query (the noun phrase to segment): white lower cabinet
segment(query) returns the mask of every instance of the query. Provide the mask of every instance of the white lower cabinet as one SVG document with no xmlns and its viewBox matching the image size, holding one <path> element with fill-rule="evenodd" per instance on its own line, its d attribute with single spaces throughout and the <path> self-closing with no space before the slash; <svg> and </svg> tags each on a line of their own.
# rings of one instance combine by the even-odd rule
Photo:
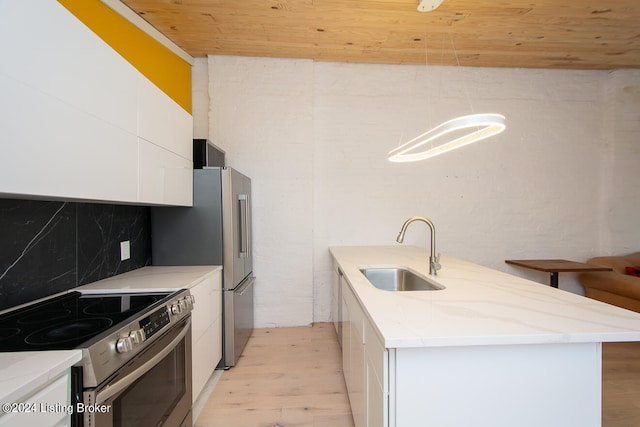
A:
<svg viewBox="0 0 640 427">
<path fill-rule="evenodd" d="M 16 407 L 14 412 L 6 413 L 0 417 L 0 426 L 13 427 L 51 426 L 60 427 L 70 425 L 70 415 L 67 409 L 71 406 L 70 397 L 70 375 L 68 370 L 64 374 L 52 380 L 42 387 L 14 402 L 15 405 L 21 405 L 20 407 Z"/>
<path fill-rule="evenodd" d="M 376 427 L 385 427 L 389 425 L 389 361 L 389 352 L 384 346 L 383 342 L 378 336 L 375 330 L 367 317 L 364 317 L 365 332 L 366 378 L 366 401 L 367 426 Z"/>
<path fill-rule="evenodd" d="M 192 386 L 193 402 L 196 401 L 204 386 L 214 371 L 222 357 L 222 289 L 221 270 L 215 273 L 189 289 L 196 300 L 192 314 Z"/>
<path fill-rule="evenodd" d="M 388 426 L 388 353 L 343 276 L 342 293 L 342 335 L 343 369 L 355 426 L 360 427 L 383 427 Z"/>
<path fill-rule="evenodd" d="M 341 302 L 342 319 L 341 324 L 342 333 L 341 337 L 342 359 L 343 374 L 348 393 L 350 391 L 351 385 L 351 345 L 352 343 L 350 337 L 351 333 L 350 322 L 350 312 L 343 295 Z M 352 402 L 350 406 L 354 406 Z"/>
<path fill-rule="evenodd" d="M 365 354 L 363 323 L 363 314 L 351 290 L 347 288 L 343 290 L 343 314 L 345 321 L 343 328 L 343 348 L 347 348 L 346 357 L 343 357 L 343 366 L 348 366 L 345 370 L 345 380 L 352 409 L 352 413 L 355 425 L 360 426 L 366 425 L 366 401 L 365 390 L 367 389 L 365 381 L 366 377 Z"/>
<path fill-rule="evenodd" d="M 340 333 L 341 323 L 341 305 L 342 301 L 341 292 L 341 281 L 342 279 L 341 274 L 337 268 L 334 268 L 331 279 L 332 292 L 331 319 L 339 339 L 341 339 Z"/>
</svg>

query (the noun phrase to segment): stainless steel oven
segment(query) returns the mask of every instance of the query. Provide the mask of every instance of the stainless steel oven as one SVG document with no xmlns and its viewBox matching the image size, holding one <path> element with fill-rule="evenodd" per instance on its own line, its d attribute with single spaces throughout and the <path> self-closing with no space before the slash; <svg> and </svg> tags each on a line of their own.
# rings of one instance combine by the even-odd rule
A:
<svg viewBox="0 0 640 427">
<path fill-rule="evenodd" d="M 191 311 L 195 300 L 188 289 L 172 292 L 127 292 L 107 293 L 103 291 L 81 292 L 76 291 L 50 298 L 0 315 L 0 351 L 7 352 L 77 349 L 82 350 L 82 360 L 72 368 L 71 383 L 71 395 L 73 410 L 71 421 L 72 427 L 148 426 L 191 427 L 192 382 L 191 361 Z"/>
<path fill-rule="evenodd" d="M 192 400 L 191 389 L 191 319 L 187 317 L 165 334 L 99 386 L 83 392 L 83 416 L 84 426 L 114 427 L 121 426 L 192 426 L 191 407 Z"/>
</svg>

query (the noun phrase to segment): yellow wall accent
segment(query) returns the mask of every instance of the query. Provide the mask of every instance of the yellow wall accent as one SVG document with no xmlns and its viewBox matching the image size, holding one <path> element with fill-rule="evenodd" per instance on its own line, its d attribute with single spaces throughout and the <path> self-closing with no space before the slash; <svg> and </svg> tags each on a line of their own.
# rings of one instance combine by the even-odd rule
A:
<svg viewBox="0 0 640 427">
<path fill-rule="evenodd" d="M 96 0 L 58 0 L 59 2 L 150 80 L 183 108 L 191 114 L 192 110 L 191 89 L 191 65 L 162 45 L 100 1 Z"/>
</svg>

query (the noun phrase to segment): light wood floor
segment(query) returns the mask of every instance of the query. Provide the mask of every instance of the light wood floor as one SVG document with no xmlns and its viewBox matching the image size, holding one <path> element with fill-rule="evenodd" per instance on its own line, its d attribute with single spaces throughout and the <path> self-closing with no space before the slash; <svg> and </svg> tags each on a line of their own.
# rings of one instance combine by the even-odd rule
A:
<svg viewBox="0 0 640 427">
<path fill-rule="evenodd" d="M 196 427 L 354 427 L 341 368 L 341 355 L 333 325 L 328 323 L 319 323 L 312 327 L 261 329 L 255 330 L 236 366 L 223 373 L 204 408 L 195 423 Z"/>
<path fill-rule="evenodd" d="M 341 370 L 341 357 L 333 325 L 322 323 L 309 328 L 280 328 L 255 330 L 237 366 L 223 373 L 194 426 L 196 427 L 353 427 L 347 394 Z M 640 343 L 608 343 L 603 346 L 603 414 L 602 427 L 640 427 Z"/>
<path fill-rule="evenodd" d="M 603 404 L 602 408 L 603 418 L 602 427 L 640 427 L 640 342 L 632 343 L 603 343 L 603 375 L 602 379 L 603 397 Z"/>
</svg>

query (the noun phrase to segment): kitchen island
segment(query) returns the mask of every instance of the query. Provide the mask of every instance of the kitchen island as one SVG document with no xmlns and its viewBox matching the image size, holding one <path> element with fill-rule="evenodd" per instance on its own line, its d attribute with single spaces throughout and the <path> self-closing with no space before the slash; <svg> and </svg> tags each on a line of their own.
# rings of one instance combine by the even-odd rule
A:
<svg viewBox="0 0 640 427">
<path fill-rule="evenodd" d="M 599 426 L 601 422 L 601 343 L 615 341 L 640 341 L 640 314 L 626 310 L 468 262 L 445 256 L 441 259 L 442 268 L 436 277 L 428 276 L 428 253 L 424 249 L 407 246 L 381 246 L 377 247 L 331 247 L 335 278 L 332 314 L 342 340 L 344 371 L 356 426 L 411 426 L 420 425 L 451 426 Z M 440 290 L 394 292 L 378 289 L 360 272 L 363 267 L 405 267 L 444 288 Z"/>
</svg>

